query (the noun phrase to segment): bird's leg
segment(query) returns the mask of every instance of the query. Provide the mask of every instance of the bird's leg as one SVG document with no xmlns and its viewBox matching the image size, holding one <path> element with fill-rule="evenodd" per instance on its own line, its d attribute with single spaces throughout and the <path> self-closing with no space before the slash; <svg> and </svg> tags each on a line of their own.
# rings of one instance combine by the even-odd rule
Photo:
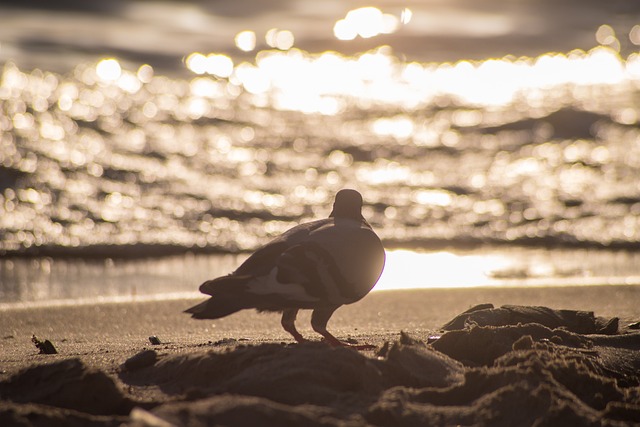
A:
<svg viewBox="0 0 640 427">
<path fill-rule="evenodd" d="M 338 346 L 351 347 L 360 350 L 374 349 L 376 347 L 368 344 L 362 345 L 356 345 L 343 342 L 339 340 L 327 331 L 326 327 L 329 320 L 332 315 L 338 307 L 336 306 L 329 306 L 317 308 L 312 312 L 311 324 L 314 330 L 325 338 L 326 342 L 330 345 L 335 347 Z"/>
<path fill-rule="evenodd" d="M 295 321 L 298 313 L 298 309 L 285 309 L 282 316 L 281 320 L 281 324 L 285 331 L 291 334 L 298 343 L 306 342 L 307 341 L 297 330 L 295 326 Z"/>
</svg>

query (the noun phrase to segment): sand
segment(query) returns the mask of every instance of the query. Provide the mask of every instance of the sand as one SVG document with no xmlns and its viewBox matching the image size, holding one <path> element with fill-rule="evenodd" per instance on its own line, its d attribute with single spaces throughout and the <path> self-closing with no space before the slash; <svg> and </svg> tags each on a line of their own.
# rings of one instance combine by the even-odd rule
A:
<svg viewBox="0 0 640 427">
<path fill-rule="evenodd" d="M 280 327 L 278 315 L 246 311 L 217 321 L 195 321 L 180 312 L 195 300 L 156 301 L 6 310 L 0 313 L 0 425 L 94 425 L 98 426 L 239 425 L 384 426 L 443 425 L 640 425 L 640 332 L 632 325 L 640 319 L 640 286 L 597 287 L 456 289 L 374 292 L 360 302 L 337 310 L 328 327 L 340 339 L 377 346 L 371 351 L 329 347 L 323 343 L 296 344 Z M 58 354 L 40 354 L 31 336 L 43 342 L 49 340 Z M 301 315 L 298 322 L 303 335 L 318 341 L 308 325 L 309 315 Z"/>
</svg>

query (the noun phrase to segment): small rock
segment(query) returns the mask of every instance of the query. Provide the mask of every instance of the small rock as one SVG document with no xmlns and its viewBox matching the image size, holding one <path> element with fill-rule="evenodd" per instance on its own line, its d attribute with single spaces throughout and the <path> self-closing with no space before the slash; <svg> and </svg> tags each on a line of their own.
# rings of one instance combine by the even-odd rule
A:
<svg viewBox="0 0 640 427">
<path fill-rule="evenodd" d="M 610 319 L 596 332 L 598 333 L 608 335 L 613 335 L 617 334 L 619 326 L 619 318 L 615 317 Z"/>
<path fill-rule="evenodd" d="M 635 330 L 640 329 L 640 320 L 639 322 L 635 322 L 628 325 L 627 326 L 628 329 L 632 329 Z"/>
<path fill-rule="evenodd" d="M 157 354 L 155 350 L 144 350 L 131 357 L 124 362 L 123 367 L 125 370 L 132 371 L 144 368 L 152 365 L 156 363 L 157 359 Z"/>
<path fill-rule="evenodd" d="M 161 342 L 157 336 L 153 335 L 148 338 L 151 344 L 154 345 L 160 345 L 161 343 Z"/>
<path fill-rule="evenodd" d="M 48 340 L 42 341 L 38 339 L 35 335 L 33 335 L 31 340 L 39 350 L 40 355 L 41 354 L 56 354 L 58 353 L 56 349 L 52 343 Z"/>
</svg>

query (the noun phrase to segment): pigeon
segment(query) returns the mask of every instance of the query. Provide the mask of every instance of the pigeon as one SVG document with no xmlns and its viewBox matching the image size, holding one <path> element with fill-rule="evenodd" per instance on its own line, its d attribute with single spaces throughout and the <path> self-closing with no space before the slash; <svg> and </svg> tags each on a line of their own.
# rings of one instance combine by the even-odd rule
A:
<svg viewBox="0 0 640 427">
<path fill-rule="evenodd" d="M 256 251 L 231 274 L 204 282 L 199 289 L 202 293 L 210 295 L 209 299 L 186 310 L 194 319 L 215 319 L 224 317 L 244 309 L 282 313 L 281 326 L 299 343 L 307 341 L 296 329 L 295 320 L 300 309 L 312 309 L 311 323 L 313 330 L 324 337 L 325 342 L 333 346 L 351 346 L 339 340 L 327 331 L 327 324 L 334 311 L 343 305 L 354 303 L 368 294 L 381 276 L 385 262 L 385 251 L 379 238 L 361 212 L 363 198 L 357 190 L 344 189 L 337 192 L 330 217 L 295 226 Z M 371 346 L 353 346 L 363 348 Z"/>
</svg>

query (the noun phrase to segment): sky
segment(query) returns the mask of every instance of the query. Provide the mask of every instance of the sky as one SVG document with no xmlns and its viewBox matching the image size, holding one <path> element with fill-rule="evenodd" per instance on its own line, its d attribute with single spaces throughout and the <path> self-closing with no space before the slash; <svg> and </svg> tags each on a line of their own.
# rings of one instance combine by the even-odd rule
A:
<svg viewBox="0 0 640 427">
<path fill-rule="evenodd" d="M 249 56 L 235 47 L 234 36 L 241 31 L 250 30 L 256 33 L 258 50 L 265 47 L 264 36 L 269 29 L 276 28 L 291 31 L 295 38 L 294 46 L 310 52 L 333 50 L 347 54 L 365 51 L 381 45 L 390 45 L 398 56 L 409 61 L 434 62 L 513 56 L 535 56 L 548 52 L 566 52 L 578 48 L 587 50 L 597 45 L 595 33 L 602 24 L 611 25 L 619 34 L 623 50 L 627 48 L 629 30 L 640 22 L 640 2 L 624 0 L 425 0 L 417 1 L 385 0 L 374 2 L 331 0 L 316 1 L 312 0 L 156 1 L 127 0 L 91 1 L 4 0 L 0 4 L 0 62 L 12 61 L 25 68 L 37 68 L 64 73 L 82 62 L 94 61 L 104 56 L 113 56 L 133 64 L 151 63 L 156 69 L 170 72 L 182 69 L 183 58 L 190 52 L 217 52 L 236 57 Z M 333 26 L 351 10 L 371 5 L 399 19 L 408 8 L 411 19 L 393 33 L 347 41 L 336 39 Z"/>
</svg>

